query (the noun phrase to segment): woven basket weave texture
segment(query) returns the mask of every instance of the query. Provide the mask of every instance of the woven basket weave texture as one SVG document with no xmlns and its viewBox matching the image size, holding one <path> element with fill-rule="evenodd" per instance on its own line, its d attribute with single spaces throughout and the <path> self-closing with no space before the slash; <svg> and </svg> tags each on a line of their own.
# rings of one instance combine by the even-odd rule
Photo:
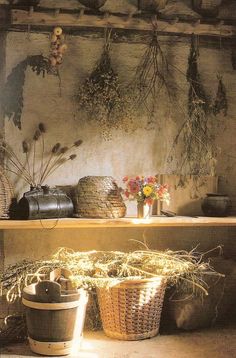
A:
<svg viewBox="0 0 236 358">
<path fill-rule="evenodd" d="M 124 340 L 139 340 L 152 337 L 158 334 L 163 303 L 166 285 L 166 281 L 161 278 L 154 279 L 134 280 L 128 280 L 109 288 L 97 288 L 99 306 L 103 328 L 106 335 L 113 338 Z"/>
<path fill-rule="evenodd" d="M 10 205 L 11 205 L 14 194 L 12 186 L 2 167 L 0 167 L 0 218 L 8 218 L 9 214 Z"/>
<path fill-rule="evenodd" d="M 108 176 L 86 176 L 88 177 L 81 178 L 77 186 L 76 195 L 76 203 L 75 208 L 77 213 L 79 217 L 102 218 L 117 218 L 124 217 L 126 213 L 126 207 L 121 196 L 119 189 L 113 178 Z"/>
</svg>

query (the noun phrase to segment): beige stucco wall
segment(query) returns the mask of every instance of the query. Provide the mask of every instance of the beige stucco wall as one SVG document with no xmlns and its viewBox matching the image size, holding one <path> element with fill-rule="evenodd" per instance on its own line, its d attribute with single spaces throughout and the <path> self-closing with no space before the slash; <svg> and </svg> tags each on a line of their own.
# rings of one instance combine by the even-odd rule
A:
<svg viewBox="0 0 236 358">
<path fill-rule="evenodd" d="M 93 67 L 101 52 L 103 42 L 102 38 L 88 38 L 66 35 L 68 47 L 61 69 L 61 95 L 59 94 L 58 79 L 52 76 L 38 77 L 31 71 L 27 71 L 24 92 L 24 108 L 22 118 L 22 131 L 19 131 L 9 120 L 5 124 L 5 138 L 20 154 L 22 140 L 31 135 L 39 122 L 44 122 L 47 128 L 47 144 L 49 148 L 58 141 L 66 146 L 80 137 L 84 142 L 78 152 L 78 159 L 54 174 L 47 183 L 51 185 L 69 185 L 76 184 L 79 178 L 88 175 L 111 175 L 119 182 L 124 175 L 167 173 L 178 173 L 175 159 L 171 165 L 166 165 L 166 158 L 182 116 L 174 108 L 171 115 L 164 96 L 160 98 L 160 107 L 157 114 L 159 122 L 153 131 L 138 129 L 133 133 L 126 133 L 122 131 L 113 131 L 112 141 L 104 141 L 101 136 L 99 125 L 93 122 L 85 122 L 83 114 L 76 110 L 73 96 Z M 199 244 L 200 251 L 207 250 L 219 244 L 223 244 L 227 253 L 234 251 L 235 229 L 194 229 L 150 229 L 146 231 L 134 229 L 61 230 L 7 231 L 4 235 L 5 259 L 6 265 L 27 257 L 36 258 L 50 254 L 60 246 L 72 247 L 77 250 L 105 249 L 128 250 L 138 247 L 130 239 L 141 240 L 146 233 L 150 240 L 150 248 L 191 249 Z M 222 187 L 233 196 L 236 191 L 234 180 L 236 172 L 234 159 L 226 154 L 236 156 L 235 138 L 236 132 L 235 118 L 236 112 L 235 98 L 236 90 L 236 76 L 231 66 L 229 49 L 220 49 L 220 43 L 216 49 L 205 45 L 201 48 L 200 69 L 203 81 L 208 93 L 212 95 L 216 92 L 217 86 L 216 73 L 223 73 L 229 102 L 229 113 L 220 126 L 218 141 L 221 148 L 221 154 L 218 159 L 217 173 L 227 175 Z M 15 65 L 29 55 L 42 53 L 47 57 L 49 49 L 49 34 L 19 33 L 11 32 L 7 34 L 6 55 L 6 73 L 8 74 Z M 122 83 L 127 83 L 144 49 L 144 44 L 129 42 L 131 43 L 113 43 L 111 55 L 113 63 Z M 185 40 L 176 41 L 172 40 L 162 41 L 163 47 L 175 65 L 185 72 L 190 44 Z M 28 187 L 11 175 L 19 197 Z M 180 75 L 176 75 L 182 86 L 187 89 L 186 84 Z"/>
<path fill-rule="evenodd" d="M 98 250 L 110 250 L 131 251 L 143 248 L 142 244 L 136 241 L 146 242 L 151 249 L 164 250 L 168 249 L 175 250 L 191 250 L 195 248 L 200 252 L 205 252 L 221 245 L 226 257 L 232 257 L 236 258 L 236 247 L 235 238 L 236 230 L 232 228 L 183 228 L 140 228 L 136 229 L 130 228 L 125 228 L 121 229 L 117 228 L 107 229 L 103 228 L 99 229 L 77 229 L 31 230 L 7 231 L 4 236 L 5 242 L 5 265 L 11 264 L 24 258 L 37 259 L 48 256 L 56 252 L 59 247 L 66 247 L 81 251 Z M 218 254 L 218 250 L 212 254 Z"/>
</svg>

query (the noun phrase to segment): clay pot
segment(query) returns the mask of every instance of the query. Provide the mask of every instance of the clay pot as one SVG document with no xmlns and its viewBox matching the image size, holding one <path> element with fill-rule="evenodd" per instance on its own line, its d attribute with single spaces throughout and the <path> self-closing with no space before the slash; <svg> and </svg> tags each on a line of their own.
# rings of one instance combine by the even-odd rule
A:
<svg viewBox="0 0 236 358">
<path fill-rule="evenodd" d="M 80 3 L 89 8 L 94 9 L 98 9 L 103 6 L 106 2 L 106 0 L 79 0 Z"/>
<path fill-rule="evenodd" d="M 139 0 L 138 2 L 138 6 L 139 10 L 150 11 L 157 11 L 164 8 L 166 5 L 168 0 Z"/>
<path fill-rule="evenodd" d="M 194 0 L 192 1 L 194 10 L 196 11 L 202 15 L 208 17 L 216 17 L 218 14 L 220 4 L 221 6 L 222 0 Z"/>
<path fill-rule="evenodd" d="M 226 216 L 229 214 L 231 207 L 231 202 L 228 196 L 223 194 L 211 193 L 209 193 L 204 199 L 202 203 L 202 210 L 206 217 L 207 216 L 214 216 L 219 217 Z"/>
</svg>

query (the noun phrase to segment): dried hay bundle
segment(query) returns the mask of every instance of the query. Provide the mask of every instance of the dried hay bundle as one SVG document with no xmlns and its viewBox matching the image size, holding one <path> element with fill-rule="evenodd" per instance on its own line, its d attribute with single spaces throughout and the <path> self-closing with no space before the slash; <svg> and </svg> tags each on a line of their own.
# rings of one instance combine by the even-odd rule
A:
<svg viewBox="0 0 236 358">
<path fill-rule="evenodd" d="M 208 262 L 203 262 L 204 255 L 193 250 L 189 252 L 185 251 L 172 251 L 140 250 L 128 253 L 117 251 L 99 251 L 77 252 L 67 248 L 60 248 L 52 257 L 50 260 L 26 261 L 14 265 L 8 268 L 1 276 L 1 289 L 2 293 L 6 294 L 8 302 L 14 302 L 21 294 L 23 287 L 37 281 L 48 278 L 50 272 L 56 268 L 65 268 L 71 270 L 72 274 L 71 278 L 77 288 L 81 286 L 91 289 L 105 286 L 110 287 L 123 280 L 129 280 L 145 278 L 160 277 L 165 277 L 170 285 L 177 285 L 181 282 L 181 287 L 186 286 L 186 291 L 192 290 L 192 293 L 202 293 L 207 295 L 208 289 L 208 285 L 203 278 L 210 275 L 217 278 L 223 276 L 212 268 Z"/>
<path fill-rule="evenodd" d="M 27 330 L 26 326 L 25 317 L 22 315 L 10 315 L 5 318 L 3 326 L 0 329 L 0 347 L 2 347 L 11 343 L 20 342 L 24 342 L 27 338 Z"/>
<path fill-rule="evenodd" d="M 32 283 L 45 279 L 49 279 L 50 272 L 57 268 L 65 268 L 71 270 L 72 274 L 71 280 L 77 288 L 82 286 L 90 291 L 90 299 L 87 311 L 85 325 L 87 329 L 96 330 L 101 328 L 101 322 L 96 292 L 96 288 L 103 287 L 108 288 L 122 281 L 138 279 L 142 278 L 165 277 L 169 285 L 174 285 L 176 289 L 186 293 L 186 296 L 193 295 L 207 295 L 209 287 L 209 276 L 213 280 L 218 280 L 222 275 L 218 273 L 212 268 L 208 262 L 203 262 L 204 254 L 197 253 L 195 249 L 190 252 L 182 251 L 174 252 L 170 250 L 163 252 L 148 249 L 145 244 L 146 250 L 141 250 L 128 253 L 116 251 L 100 251 L 76 252 L 71 249 L 65 248 L 61 248 L 48 260 L 29 261 L 25 260 L 9 267 L 2 274 L 0 278 L 1 290 L 1 294 L 6 294 L 8 302 L 13 303 L 20 297 L 24 287 Z M 0 332 L 0 338 L 3 333 L 6 340 L 7 332 Z M 12 338 L 11 331 L 8 331 L 10 341 Z"/>
<path fill-rule="evenodd" d="M 75 252 L 62 248 L 54 255 L 54 259 L 69 266 L 73 273 L 73 280 L 77 286 L 99 287 L 110 287 L 123 280 L 127 280 L 156 277 L 165 277 L 170 285 L 177 285 L 181 282 L 181 287 L 186 286 L 186 291 L 192 290 L 192 293 L 202 293 L 207 295 L 208 287 L 204 277 L 211 275 L 218 279 L 221 275 L 214 270 L 208 262 L 203 262 L 204 254 L 197 253 L 194 249 L 190 252 L 184 251 L 172 251 L 168 250 L 164 252 L 153 250 L 141 250 L 127 253 L 114 251 L 92 251 L 83 253 L 79 252 Z"/>
</svg>

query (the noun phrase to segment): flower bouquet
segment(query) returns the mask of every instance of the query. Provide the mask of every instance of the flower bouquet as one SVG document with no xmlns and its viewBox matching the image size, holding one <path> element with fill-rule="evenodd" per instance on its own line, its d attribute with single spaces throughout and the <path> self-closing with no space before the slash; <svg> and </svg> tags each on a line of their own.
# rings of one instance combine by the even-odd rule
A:
<svg viewBox="0 0 236 358">
<path fill-rule="evenodd" d="M 168 184 L 160 184 L 155 176 L 150 176 L 146 177 L 142 176 L 131 177 L 125 176 L 123 179 L 123 183 L 125 184 L 125 188 L 122 191 L 126 199 L 131 200 L 137 200 L 138 208 L 138 217 L 149 217 L 151 208 L 155 200 L 163 201 L 169 204 L 170 199 L 170 195 L 168 189 Z M 144 208 L 145 205 L 147 209 L 147 213 L 145 215 Z"/>
</svg>

